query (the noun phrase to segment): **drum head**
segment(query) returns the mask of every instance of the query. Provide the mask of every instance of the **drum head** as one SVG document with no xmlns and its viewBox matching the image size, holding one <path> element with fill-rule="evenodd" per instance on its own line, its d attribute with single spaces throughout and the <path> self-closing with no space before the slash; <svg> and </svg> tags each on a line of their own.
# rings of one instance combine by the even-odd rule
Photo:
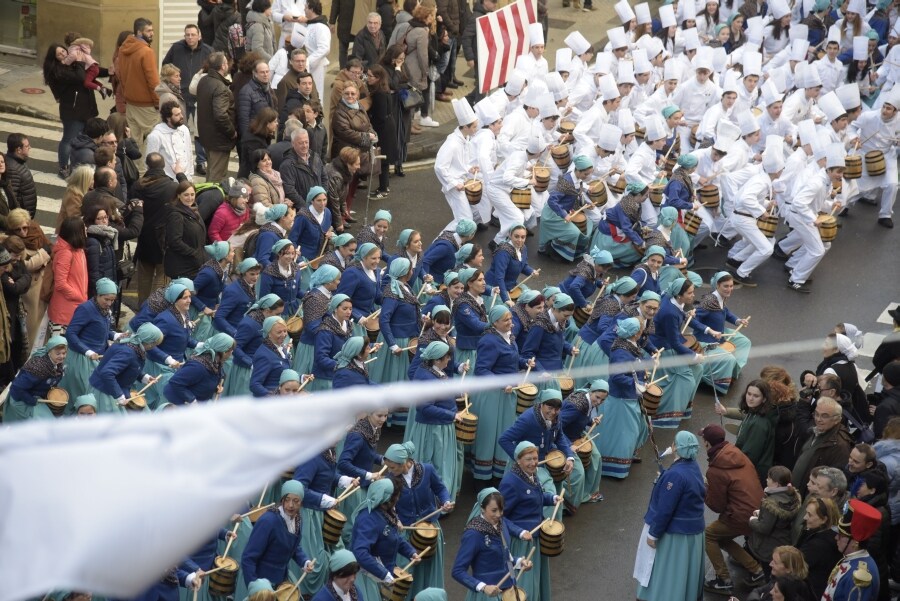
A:
<svg viewBox="0 0 900 601">
<path fill-rule="evenodd" d="M 560 522 L 556 520 L 551 520 L 544 523 L 541 527 L 541 531 L 547 535 L 556 537 L 562 535 L 565 531 L 565 526 Z"/>
<path fill-rule="evenodd" d="M 237 561 L 230 557 L 225 557 L 219 556 L 215 558 L 214 565 L 218 568 L 222 567 L 222 571 L 234 572 L 238 570 L 239 566 Z"/>
</svg>

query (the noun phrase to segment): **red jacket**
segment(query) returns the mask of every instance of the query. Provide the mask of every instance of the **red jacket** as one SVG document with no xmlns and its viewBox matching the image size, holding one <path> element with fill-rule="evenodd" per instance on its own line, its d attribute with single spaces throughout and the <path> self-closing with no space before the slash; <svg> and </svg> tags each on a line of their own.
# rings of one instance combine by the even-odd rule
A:
<svg viewBox="0 0 900 601">
<path fill-rule="evenodd" d="M 237 215 L 231 206 L 226 200 L 219 205 L 212 217 L 208 230 L 208 236 L 211 241 L 228 241 L 237 229 L 244 223 L 248 221 L 251 211 L 250 207 L 246 208 L 242 216 Z"/>
<path fill-rule="evenodd" d="M 52 265 L 54 280 L 54 286 L 48 309 L 48 319 L 55 324 L 69 325 L 76 307 L 87 300 L 88 274 L 84 249 L 73 249 L 63 238 L 58 238 L 53 250 Z"/>
<path fill-rule="evenodd" d="M 719 520 L 744 535 L 750 535 L 749 519 L 753 512 L 759 508 L 764 495 L 755 467 L 746 456 L 736 446 L 726 441 L 710 458 L 706 475 L 707 481 L 706 504 L 711 510 L 719 514 Z"/>
<path fill-rule="evenodd" d="M 154 52 L 148 43 L 144 40 L 131 35 L 123 43 L 119 49 L 117 67 L 117 78 L 122 84 L 126 104 L 141 107 L 151 107 L 158 106 L 159 102 L 158 96 L 154 90 L 159 84 L 159 76 Z"/>
</svg>

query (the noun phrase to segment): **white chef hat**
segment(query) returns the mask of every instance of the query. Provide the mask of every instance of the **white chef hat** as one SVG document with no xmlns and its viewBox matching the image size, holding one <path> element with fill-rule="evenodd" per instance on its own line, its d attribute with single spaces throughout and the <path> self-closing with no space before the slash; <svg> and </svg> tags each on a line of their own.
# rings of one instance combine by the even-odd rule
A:
<svg viewBox="0 0 900 601">
<path fill-rule="evenodd" d="M 451 103 L 459 126 L 466 126 L 478 120 L 474 111 L 465 98 L 458 99 L 454 98 Z"/>
<path fill-rule="evenodd" d="M 634 11 L 636 16 L 636 20 L 637 24 L 646 24 L 652 22 L 652 18 L 649 4 L 648 2 L 644 2 L 634 6 Z"/>
<path fill-rule="evenodd" d="M 814 159 L 818 161 L 827 157 L 828 146 L 831 144 L 832 137 L 827 131 L 821 130 L 817 130 L 815 135 L 810 139 L 810 146 L 812 150 Z"/>
<path fill-rule="evenodd" d="M 543 119 L 556 116 L 559 116 L 559 110 L 556 104 L 552 99 L 552 98 L 546 94 L 542 94 L 537 108 L 539 109 L 539 118 Z"/>
<path fill-rule="evenodd" d="M 751 50 L 744 50 L 742 61 L 743 69 L 742 71 L 744 76 L 751 75 L 762 76 L 762 54 L 757 51 Z"/>
<path fill-rule="evenodd" d="M 783 137 L 776 135 L 770 135 L 766 137 L 765 145 L 765 149 L 762 156 L 762 166 L 764 171 L 769 174 L 776 174 L 784 168 L 784 141 Z"/>
<path fill-rule="evenodd" d="M 852 12 L 857 14 L 861 16 L 866 14 L 866 0 L 849 0 L 847 8 L 847 12 Z"/>
<path fill-rule="evenodd" d="M 543 153 L 547 146 L 547 144 L 542 136 L 536 135 L 530 135 L 527 140 L 526 147 L 527 152 L 532 155 L 537 155 Z"/>
<path fill-rule="evenodd" d="M 619 62 L 618 69 L 617 80 L 618 84 L 630 84 L 634 85 L 637 83 L 634 76 L 634 62 L 624 60 Z"/>
<path fill-rule="evenodd" d="M 666 51 L 665 50 L 662 40 L 655 36 L 644 35 L 639 40 L 639 42 L 646 40 L 640 47 L 646 48 L 648 58 L 652 60 Z"/>
<path fill-rule="evenodd" d="M 887 92 L 886 96 L 883 101 L 884 104 L 889 104 L 896 109 L 900 109 L 900 86 L 895 85 L 892 89 Z"/>
<path fill-rule="evenodd" d="M 602 97 L 603 101 L 610 101 L 620 97 L 620 95 L 615 78 L 610 74 L 600 76 L 598 84 L 598 89 Z"/>
<path fill-rule="evenodd" d="M 730 70 L 725 73 L 722 84 L 722 91 L 723 95 L 726 93 L 737 93 L 738 89 L 738 76 L 737 72 L 733 70 Z"/>
<path fill-rule="evenodd" d="M 712 47 L 704 46 L 698 49 L 696 54 L 691 61 L 692 65 L 695 70 L 702 69 L 706 69 L 712 72 L 713 70 L 713 56 Z"/>
<path fill-rule="evenodd" d="M 848 83 L 842 85 L 835 89 L 835 92 L 846 112 L 861 107 L 861 99 L 859 87 L 856 83 Z"/>
<path fill-rule="evenodd" d="M 769 10 L 776 20 L 780 19 L 785 16 L 791 14 L 791 9 L 786 0 L 770 0 L 769 5 Z"/>
<path fill-rule="evenodd" d="M 500 115 L 505 116 L 509 107 L 509 100 L 506 94 L 492 94 L 488 96 L 491 101 Z"/>
<path fill-rule="evenodd" d="M 775 87 L 778 93 L 785 94 L 787 87 L 786 75 L 783 69 L 774 69 L 769 72 L 769 76 L 766 82 L 771 82 Z"/>
<path fill-rule="evenodd" d="M 596 56 L 594 63 L 589 68 L 589 72 L 592 74 L 611 74 L 614 60 L 613 55 L 607 52 L 599 52 Z"/>
<path fill-rule="evenodd" d="M 666 125 L 661 116 L 657 115 L 650 115 L 645 122 L 645 140 L 651 142 L 667 138 L 667 130 Z"/>
<path fill-rule="evenodd" d="M 581 55 L 591 49 L 591 43 L 578 31 L 573 31 L 566 36 L 564 42 L 572 51 L 576 55 Z"/>
<path fill-rule="evenodd" d="M 841 117 L 842 115 L 846 115 L 846 111 L 835 92 L 830 92 L 820 97 L 819 96 L 817 103 L 819 108 L 825 115 L 828 122 L 830 122 Z"/>
<path fill-rule="evenodd" d="M 802 145 L 814 145 L 817 138 L 817 130 L 815 122 L 813 119 L 807 119 L 799 122 L 797 125 L 798 137 Z"/>
<path fill-rule="evenodd" d="M 560 73 L 569 71 L 571 67 L 573 52 L 569 47 L 564 47 L 557 50 L 555 56 L 555 70 Z"/>
<path fill-rule="evenodd" d="M 755 16 L 757 17 L 752 17 L 746 20 L 746 25 L 745 34 L 748 41 L 754 44 L 760 44 L 764 37 L 765 22 L 761 16 Z"/>
<path fill-rule="evenodd" d="M 635 122 L 632 111 L 627 108 L 620 108 L 616 113 L 618 126 L 622 131 L 623 136 L 632 134 L 636 131 Z"/>
<path fill-rule="evenodd" d="M 841 143 L 832 143 L 827 146 L 826 153 L 826 168 L 842 167 L 846 166 L 845 161 L 846 151 L 844 145 Z"/>
<path fill-rule="evenodd" d="M 528 27 L 529 46 L 544 45 L 545 43 L 543 28 L 540 23 L 531 23 Z"/>
<path fill-rule="evenodd" d="M 791 42 L 791 46 L 789 60 L 802 62 L 806 60 L 807 55 L 810 45 L 809 41 L 806 39 L 796 39 Z"/>
<path fill-rule="evenodd" d="M 522 97 L 522 105 L 533 108 L 539 108 L 541 99 L 544 95 L 543 91 L 539 86 L 529 85 Z"/>
<path fill-rule="evenodd" d="M 840 44 L 842 35 L 841 29 L 836 25 L 832 25 L 828 30 L 826 42 L 826 46 L 829 43 L 835 43 Z"/>
<path fill-rule="evenodd" d="M 500 112 L 490 97 L 485 97 L 474 105 L 475 113 L 482 126 L 486 126 L 498 121 L 502 117 Z"/>
<path fill-rule="evenodd" d="M 853 39 L 853 61 L 863 61 L 868 59 L 868 50 L 869 38 L 866 36 L 855 36 Z"/>
<path fill-rule="evenodd" d="M 596 144 L 608 152 L 613 152 L 618 148 L 623 132 L 618 126 L 603 122 L 596 137 Z"/>
<path fill-rule="evenodd" d="M 698 12 L 696 8 L 696 4 L 695 0 L 681 0 L 678 4 L 678 22 L 682 23 L 686 20 L 691 19 L 695 20 Z"/>
<path fill-rule="evenodd" d="M 728 54 L 724 47 L 720 46 L 712 49 L 713 68 L 716 73 L 721 73 L 725 69 L 728 59 Z"/>
<path fill-rule="evenodd" d="M 760 87 L 762 100 L 766 107 L 770 106 L 776 102 L 783 101 L 784 95 L 779 92 L 774 82 L 770 78 Z"/>
<path fill-rule="evenodd" d="M 808 25 L 801 23 L 792 23 L 789 29 L 789 39 L 791 42 L 795 39 L 808 39 L 808 35 L 809 31 Z"/>
<path fill-rule="evenodd" d="M 663 73 L 663 80 L 680 80 L 682 73 L 681 65 L 673 60 L 667 60 L 664 64 Z"/>
<path fill-rule="evenodd" d="M 621 0 L 614 5 L 614 9 L 622 24 L 624 24 L 636 18 L 635 12 L 632 9 L 627 0 Z"/>
<path fill-rule="evenodd" d="M 543 77 L 548 89 L 553 96 L 555 102 L 558 102 L 568 97 L 568 89 L 560 74 L 556 72 L 549 72 Z"/>
<path fill-rule="evenodd" d="M 677 26 L 678 24 L 675 18 L 674 7 L 671 5 L 664 5 L 659 7 L 659 11 L 658 12 L 661 24 L 661 27 L 665 28 L 670 27 Z"/>
<path fill-rule="evenodd" d="M 699 36 L 696 27 L 694 27 L 682 31 L 682 36 L 685 51 L 696 50 L 701 47 Z"/>
<path fill-rule="evenodd" d="M 619 26 L 607 30 L 607 34 L 610 44 L 610 48 L 614 50 L 628 46 L 627 38 L 623 27 Z"/>
<path fill-rule="evenodd" d="M 640 74 L 651 72 L 653 68 L 647 56 L 646 50 L 642 48 L 636 48 L 632 51 L 633 67 L 633 73 Z"/>
<path fill-rule="evenodd" d="M 727 153 L 729 148 L 741 137 L 741 131 L 739 127 L 728 120 L 723 119 L 718 122 L 716 129 L 716 136 L 713 148 L 721 152 Z"/>
<path fill-rule="evenodd" d="M 738 125 L 742 136 L 746 136 L 754 133 L 760 130 L 760 127 L 756 118 L 752 112 L 748 110 L 746 110 L 739 113 L 737 116 Z"/>
<path fill-rule="evenodd" d="M 520 70 L 513 70 L 508 79 L 504 87 L 504 90 L 507 95 L 515 97 L 521 93 L 526 83 L 526 77 Z"/>
</svg>

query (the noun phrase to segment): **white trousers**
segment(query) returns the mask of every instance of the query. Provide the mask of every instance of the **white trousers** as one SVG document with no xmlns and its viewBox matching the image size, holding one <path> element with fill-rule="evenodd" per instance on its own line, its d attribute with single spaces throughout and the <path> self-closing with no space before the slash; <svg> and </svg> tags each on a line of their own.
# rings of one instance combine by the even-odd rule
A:
<svg viewBox="0 0 900 601">
<path fill-rule="evenodd" d="M 473 211 L 467 200 L 465 192 L 460 190 L 452 189 L 445 192 L 445 197 L 451 210 L 453 215 L 453 220 L 443 230 L 455 231 L 457 225 L 460 220 L 465 219 L 473 220 Z"/>
<path fill-rule="evenodd" d="M 792 283 L 802 284 L 807 281 L 818 264 L 824 256 L 830 245 L 822 242 L 818 229 L 814 223 L 794 219 L 793 224 L 794 229 L 792 233 L 797 235 L 800 241 L 800 247 L 787 262 L 787 266 L 792 269 L 791 279 Z"/>
<path fill-rule="evenodd" d="M 741 237 L 740 241 L 734 245 L 728 254 L 729 258 L 743 262 L 737 272 L 739 277 L 748 277 L 753 271 L 757 267 L 772 255 L 774 248 L 774 243 L 764 235 L 757 225 L 756 219 L 732 213 L 729 222 Z"/>
<path fill-rule="evenodd" d="M 495 235 L 494 240 L 498 245 L 508 237 L 510 229 L 515 225 L 526 224 L 522 210 L 518 208 L 512 203 L 509 193 L 502 188 L 492 185 L 487 187 L 487 194 L 485 195 L 489 201 L 489 203 L 500 222 L 500 227 L 499 232 Z M 529 208 L 526 212 L 530 215 L 534 212 Z"/>
</svg>

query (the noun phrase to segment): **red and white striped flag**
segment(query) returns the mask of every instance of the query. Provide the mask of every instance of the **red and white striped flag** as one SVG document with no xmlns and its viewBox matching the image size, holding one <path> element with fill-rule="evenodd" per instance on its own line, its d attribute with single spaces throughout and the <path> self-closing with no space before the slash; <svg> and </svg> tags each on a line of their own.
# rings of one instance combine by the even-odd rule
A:
<svg viewBox="0 0 900 601">
<path fill-rule="evenodd" d="M 478 61 L 478 75 L 482 94 L 505 84 L 514 69 L 517 57 L 528 50 L 528 25 L 537 22 L 537 0 L 518 0 L 508 6 L 478 18 L 476 26 Z"/>
</svg>

